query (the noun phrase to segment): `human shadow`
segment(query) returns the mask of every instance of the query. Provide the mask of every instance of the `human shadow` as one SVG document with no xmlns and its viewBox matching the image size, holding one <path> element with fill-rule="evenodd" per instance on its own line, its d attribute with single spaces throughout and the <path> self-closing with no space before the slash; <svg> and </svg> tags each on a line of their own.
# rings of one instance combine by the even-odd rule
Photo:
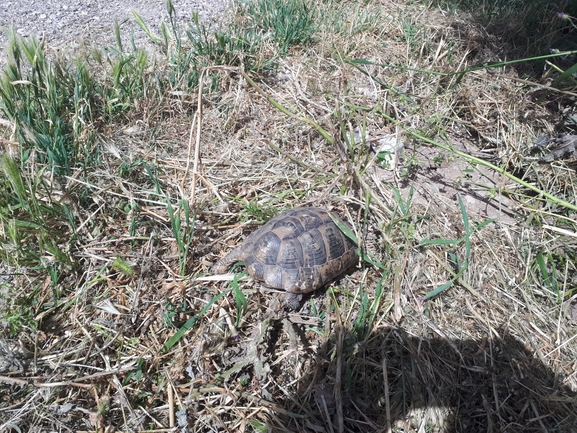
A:
<svg viewBox="0 0 577 433">
<path fill-rule="evenodd" d="M 557 2 L 552 2 L 548 0 L 534 0 L 530 2 L 505 2 L 501 0 L 486 0 L 481 8 L 478 3 L 467 0 L 452 0 L 455 10 L 466 11 L 469 15 L 471 22 L 455 22 L 451 25 L 461 35 L 466 37 L 469 43 L 468 60 L 476 59 L 482 62 L 490 62 L 491 58 L 483 58 L 490 52 L 498 54 L 503 58 L 521 58 L 549 54 L 551 48 L 563 51 L 575 50 L 577 42 L 577 33 L 571 21 L 562 15 L 575 18 L 577 11 L 577 3 L 571 0 L 561 0 Z M 520 72 L 527 72 L 527 66 L 511 65 Z M 545 62 L 537 60 L 538 67 L 533 68 L 537 75 Z M 442 9 L 446 3 L 441 0 L 433 0 L 433 4 L 438 6 Z M 478 28 L 472 31 L 470 27 L 471 23 L 479 24 Z M 564 63 L 566 59 L 559 57 L 552 60 Z"/>
<path fill-rule="evenodd" d="M 352 432 L 385 431 L 432 431 L 452 433 L 499 432 L 577 432 L 577 394 L 562 383 L 562 378 L 537 358 L 531 348 L 504 330 L 496 331 L 497 336 L 480 340 L 451 340 L 438 337 L 426 339 L 413 336 L 401 329 L 390 328 L 373 335 L 364 342 L 357 341 L 351 332 L 337 331 L 335 337 L 320 348 L 317 369 L 299 383 L 299 393 L 286 408 L 298 412 L 298 407 L 308 407 L 306 422 L 301 418 L 286 419 L 293 431 L 337 431 Z M 293 404 L 297 399 L 301 400 L 299 405 Z"/>
</svg>

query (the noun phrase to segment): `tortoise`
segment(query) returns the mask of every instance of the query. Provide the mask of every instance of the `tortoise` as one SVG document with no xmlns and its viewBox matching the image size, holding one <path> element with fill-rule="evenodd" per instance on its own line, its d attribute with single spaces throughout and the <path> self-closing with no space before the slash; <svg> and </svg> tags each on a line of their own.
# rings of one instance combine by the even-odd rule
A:
<svg viewBox="0 0 577 433">
<path fill-rule="evenodd" d="M 283 212 L 248 236 L 244 242 L 214 264 L 212 270 L 215 275 L 225 273 L 234 262 L 243 261 L 249 274 L 255 279 L 263 282 L 267 286 L 285 291 L 289 293 L 285 298 L 285 304 L 292 309 L 296 309 L 303 294 L 311 292 L 321 287 L 358 262 L 358 257 L 355 251 L 355 244 L 342 232 L 326 210 L 316 207 L 299 207 Z"/>
</svg>

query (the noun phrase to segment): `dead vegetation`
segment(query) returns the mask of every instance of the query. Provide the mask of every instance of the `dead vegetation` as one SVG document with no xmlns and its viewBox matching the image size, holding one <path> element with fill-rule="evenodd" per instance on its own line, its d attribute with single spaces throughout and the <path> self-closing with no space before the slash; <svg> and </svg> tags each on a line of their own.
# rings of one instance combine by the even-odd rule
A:
<svg viewBox="0 0 577 433">
<path fill-rule="evenodd" d="M 532 151 L 537 136 L 556 134 L 559 113 L 531 95 L 543 86 L 507 65 L 455 75 L 481 61 L 503 61 L 472 16 L 450 14 L 436 7 L 384 1 L 343 3 L 341 13 L 321 9 L 327 20 L 311 44 L 291 48 L 273 71 L 247 75 L 240 67 L 208 67 L 198 92 L 169 92 L 157 100 L 143 100 L 121 123 L 104 125 L 98 132 L 99 165 L 57 179 L 45 171 L 43 178 L 52 185 L 54 201 L 66 204 L 73 216 L 68 232 L 61 228 L 72 262 L 59 264 L 51 274 L 21 266 L 6 284 L 4 333 L 0 341 L 0 430 L 17 431 L 347 432 L 351 431 L 478 432 L 577 432 L 577 311 L 575 187 L 571 159 L 542 164 Z M 366 259 L 353 271 L 307 298 L 298 313 L 281 311 L 277 294 L 248 278 L 210 277 L 210 266 L 258 226 L 283 209 L 311 205 L 327 207 L 352 225 Z M 366 146 L 346 139 L 356 129 L 399 136 L 406 148 L 395 170 L 384 169 Z M 570 107 L 564 94 L 559 94 L 558 106 Z M 29 171 L 41 173 L 39 163 Z"/>
</svg>

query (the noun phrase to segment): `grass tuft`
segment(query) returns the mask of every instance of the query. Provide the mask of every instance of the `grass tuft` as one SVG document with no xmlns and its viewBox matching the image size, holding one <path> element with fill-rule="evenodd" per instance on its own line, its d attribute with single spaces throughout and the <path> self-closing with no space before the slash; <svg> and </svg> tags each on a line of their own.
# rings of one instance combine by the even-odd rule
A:
<svg viewBox="0 0 577 433">
<path fill-rule="evenodd" d="M 277 44 L 280 55 L 286 55 L 291 47 L 297 45 L 305 45 L 312 41 L 316 32 L 317 26 L 315 19 L 318 15 L 315 7 L 315 3 L 307 2 L 303 0 L 258 0 L 248 3 L 247 10 L 247 14 L 253 22 L 265 35 L 270 34 L 273 41 Z"/>
<path fill-rule="evenodd" d="M 8 263 L 13 266 L 31 267 L 43 269 L 48 269 L 61 263 L 69 263 L 70 259 L 63 249 L 64 240 L 62 236 L 65 221 L 64 208 L 60 205 L 51 201 L 48 188 L 40 172 L 36 179 L 25 178 L 14 160 L 6 155 L 2 155 L 0 163 L 2 176 L 0 180 L 3 184 L 1 193 L 0 220 L 2 227 L 0 234 L 0 252 L 3 262 Z"/>
</svg>

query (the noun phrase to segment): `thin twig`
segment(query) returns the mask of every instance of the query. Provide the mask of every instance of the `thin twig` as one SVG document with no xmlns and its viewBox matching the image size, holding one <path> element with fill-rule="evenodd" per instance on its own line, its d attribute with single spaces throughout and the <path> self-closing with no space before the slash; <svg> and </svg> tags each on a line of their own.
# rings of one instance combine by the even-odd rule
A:
<svg viewBox="0 0 577 433">
<path fill-rule="evenodd" d="M 42 381 L 34 380 L 38 377 L 32 378 L 23 378 L 4 376 L 0 375 L 0 380 L 1 382 L 25 385 L 30 385 L 41 388 L 57 387 L 62 386 L 76 386 L 86 388 L 90 388 L 94 385 L 83 384 L 83 382 L 128 371 L 134 369 L 134 366 L 127 366 L 114 370 L 101 372 L 67 381 L 49 382 L 47 378 L 46 381 Z"/>
</svg>

